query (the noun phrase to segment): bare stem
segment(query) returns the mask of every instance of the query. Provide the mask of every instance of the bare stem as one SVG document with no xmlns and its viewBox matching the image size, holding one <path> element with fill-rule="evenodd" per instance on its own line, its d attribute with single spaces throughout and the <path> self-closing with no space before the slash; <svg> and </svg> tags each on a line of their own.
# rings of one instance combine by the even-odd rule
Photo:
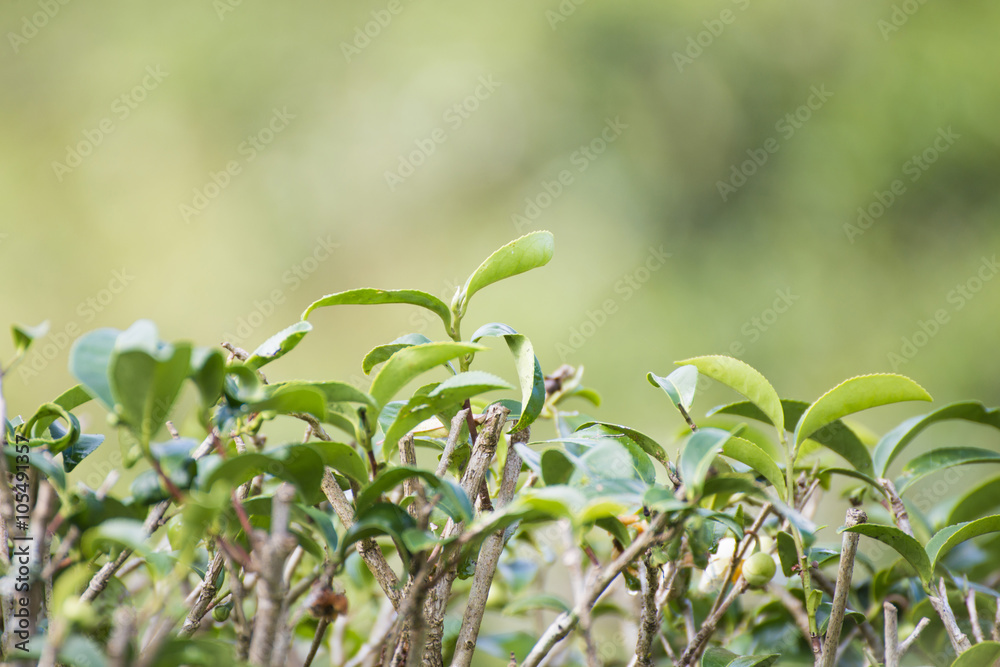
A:
<svg viewBox="0 0 1000 667">
<path fill-rule="evenodd" d="M 979 620 L 975 599 L 975 591 L 970 587 L 965 597 L 965 602 L 970 619 L 972 634 L 978 644 L 984 642 L 984 635 Z"/>
<path fill-rule="evenodd" d="M 900 656 L 899 651 L 898 628 L 898 615 L 897 608 L 890 602 L 886 601 L 883 606 L 885 619 L 885 667 L 899 667 Z"/>
<path fill-rule="evenodd" d="M 471 663 L 483 617 L 488 596 L 498 561 L 504 547 L 504 530 L 500 529 L 486 538 L 480 550 L 466 608 L 456 646 L 452 667 L 468 667 Z M 508 450 L 497 502 L 498 509 L 504 507 L 512 500 L 521 471 L 522 461 L 513 446 L 515 442 L 528 442 L 530 430 L 526 428 L 511 435 L 511 445 Z"/>
<path fill-rule="evenodd" d="M 654 638 L 660 635 L 661 619 L 656 603 L 656 599 L 659 586 L 659 578 L 657 569 L 652 566 L 647 555 L 640 560 L 640 577 L 642 602 L 638 637 L 635 650 L 635 664 L 639 667 L 652 667 L 652 643 Z"/>
<path fill-rule="evenodd" d="M 833 667 L 845 613 L 847 600 L 850 591 L 854 565 L 860 534 L 852 532 L 845 532 L 842 541 L 842 549 L 835 592 L 827 628 L 826 639 L 824 643 L 820 667 Z M 861 510 L 857 508 L 852 508 L 847 511 L 845 525 L 850 527 L 867 522 L 867 515 Z"/>
<path fill-rule="evenodd" d="M 356 543 L 357 550 L 363 560 L 376 579 L 394 608 L 398 608 L 400 597 L 397 576 L 388 564 L 380 547 L 373 539 L 365 539 Z M 333 475 L 332 470 L 326 467 L 321 485 L 322 490 L 329 501 L 346 529 L 354 525 L 354 511 L 346 496 Z"/>
<path fill-rule="evenodd" d="M 736 584 L 718 609 L 717 609 L 706 618 L 694 639 L 685 650 L 678 663 L 678 667 L 688 667 L 697 663 L 711 636 L 715 631 L 720 620 L 728 609 L 747 588 L 747 583 L 741 575 Z"/>
<path fill-rule="evenodd" d="M 907 511 L 892 481 L 881 477 L 878 481 L 885 490 L 889 498 L 892 512 L 897 526 L 904 532 L 912 537 L 913 533 Z"/>
<path fill-rule="evenodd" d="M 642 554 L 651 544 L 659 538 L 659 533 L 668 525 L 669 515 L 664 512 L 652 520 L 647 530 L 640 535 L 611 563 L 601 571 L 584 596 L 570 612 L 561 614 L 547 629 L 537 642 L 523 663 L 521 667 L 537 667 L 550 650 L 577 625 L 582 614 L 593 607 L 597 600 L 614 579 L 636 558 Z"/>
<path fill-rule="evenodd" d="M 942 577 L 937 585 L 932 582 L 929 587 L 930 591 L 928 598 L 943 623 L 956 654 L 960 655 L 971 647 L 971 643 L 966 635 L 961 631 L 948 600 L 944 579 Z"/>
<path fill-rule="evenodd" d="M 254 551 L 255 560 L 259 557 L 258 568 L 260 576 L 258 583 L 257 607 L 249 655 L 251 663 L 263 667 L 271 666 L 276 633 L 282 621 L 285 591 L 283 573 L 285 561 L 296 545 L 296 540 L 288 530 L 291 504 L 295 496 L 295 488 L 286 482 L 279 487 L 273 499 L 270 536 L 264 536 L 259 533 L 252 538 L 256 543 Z"/>
</svg>

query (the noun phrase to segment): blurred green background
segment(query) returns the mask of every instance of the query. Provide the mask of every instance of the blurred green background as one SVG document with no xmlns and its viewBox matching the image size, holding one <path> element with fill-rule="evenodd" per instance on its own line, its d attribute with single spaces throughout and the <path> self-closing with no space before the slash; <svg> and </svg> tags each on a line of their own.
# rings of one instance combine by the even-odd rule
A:
<svg viewBox="0 0 1000 667">
<path fill-rule="evenodd" d="M 214 345 L 226 338 L 249 349 L 294 321 L 308 304 L 323 294 L 361 286 L 426 289 L 449 302 L 454 289 L 495 247 L 536 228 L 555 232 L 557 253 L 548 267 L 477 294 L 465 322 L 466 335 L 486 321 L 505 321 L 530 337 L 547 373 L 565 363 L 587 366 L 585 381 L 606 399 L 598 415 L 669 440 L 681 422 L 643 375 L 668 372 L 674 360 L 710 353 L 735 354 L 764 372 L 782 395 L 810 400 L 854 374 L 895 370 L 915 378 L 941 403 L 969 397 L 1000 404 L 1000 355 L 996 355 L 1000 286 L 993 259 L 1000 240 L 1000 89 L 997 85 L 999 4 L 988 2 L 769 3 L 746 0 L 715 2 L 511 2 L 492 8 L 462 2 L 258 3 L 233 1 L 98 3 L 6 1 L 0 9 L 0 211 L 1 311 L 8 322 L 52 321 L 52 333 L 4 383 L 12 413 L 29 412 L 73 382 L 66 369 L 69 343 L 82 331 L 152 318 L 164 337 Z M 269 378 L 361 378 L 361 357 L 372 347 L 414 330 L 444 338 L 440 325 L 412 308 L 324 309 L 298 352 L 268 369 Z M 878 432 L 925 407 L 897 405 L 862 416 Z M 696 414 L 735 396 L 716 388 L 696 401 Z M 506 351 L 483 362 L 513 378 Z"/>
</svg>

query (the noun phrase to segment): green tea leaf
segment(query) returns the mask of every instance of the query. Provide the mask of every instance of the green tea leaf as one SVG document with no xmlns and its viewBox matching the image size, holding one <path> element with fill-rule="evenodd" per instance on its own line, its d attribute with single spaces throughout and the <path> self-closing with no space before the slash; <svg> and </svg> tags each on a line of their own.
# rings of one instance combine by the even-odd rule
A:
<svg viewBox="0 0 1000 667">
<path fill-rule="evenodd" d="M 948 526 L 937 533 L 930 539 L 926 547 L 926 551 L 932 570 L 950 549 L 958 544 L 972 538 L 989 533 L 1000 531 L 1000 515 L 993 515 L 961 524 Z"/>
<path fill-rule="evenodd" d="M 104 405 L 106 409 L 111 410 L 115 403 L 110 387 L 109 374 L 109 367 L 116 340 L 120 332 L 118 329 L 104 328 L 86 333 L 77 338 L 71 347 L 69 358 L 70 371 L 87 391 Z"/>
<path fill-rule="evenodd" d="M 33 341 L 43 337 L 48 333 L 50 326 L 47 320 L 36 326 L 28 326 L 15 324 L 11 328 L 12 337 L 15 347 L 15 355 L 23 355 L 28 349 Z"/>
<path fill-rule="evenodd" d="M 577 427 L 576 434 L 582 434 L 586 431 L 591 431 L 594 426 L 602 427 L 600 433 L 609 435 L 618 434 L 626 436 L 635 443 L 644 451 L 666 467 L 668 463 L 668 459 L 663 447 L 650 437 L 632 428 L 612 423 L 597 421 L 588 421 Z"/>
<path fill-rule="evenodd" d="M 315 441 L 307 444 L 319 454 L 325 465 L 356 481 L 360 484 L 366 484 L 369 480 L 369 474 L 364 460 L 355 448 L 343 443 L 327 441 Z"/>
<path fill-rule="evenodd" d="M 302 320 L 273 335 L 255 349 L 244 364 L 253 369 L 259 369 L 267 364 L 280 358 L 297 346 L 303 337 L 312 330 L 312 326 L 309 322 Z"/>
<path fill-rule="evenodd" d="M 198 389 L 203 407 L 209 408 L 218 401 L 222 394 L 225 377 L 225 356 L 218 348 L 194 347 L 191 353 L 191 367 L 189 376 Z"/>
<path fill-rule="evenodd" d="M 116 338 L 109 369 L 110 389 L 115 402 L 115 411 L 143 447 L 147 447 L 155 433 L 162 427 L 190 369 L 191 347 L 189 343 L 166 344 L 159 341 L 155 325 L 147 320 L 139 320 Z"/>
<path fill-rule="evenodd" d="M 951 509 L 946 524 L 951 525 L 971 521 L 985 513 L 1000 506 L 1000 474 L 985 480 L 970 489 L 957 500 Z"/>
<path fill-rule="evenodd" d="M 737 436 L 731 436 L 729 440 L 723 445 L 722 454 L 748 466 L 768 480 L 783 499 L 786 494 L 786 485 L 784 477 L 784 473 L 770 456 L 754 443 Z"/>
<path fill-rule="evenodd" d="M 402 534 L 406 531 L 416 527 L 416 522 L 408 513 L 397 505 L 382 502 L 368 507 L 363 512 L 358 512 L 355 523 L 346 532 L 340 544 L 340 557 L 342 561 L 348 548 L 358 541 L 382 535 L 388 535 L 398 544 L 403 544 Z"/>
<path fill-rule="evenodd" d="M 767 416 L 778 432 L 779 440 L 784 441 L 784 416 L 780 400 L 774 389 L 760 373 L 746 363 L 731 357 L 719 355 L 711 355 L 674 362 L 679 365 L 688 364 L 695 366 L 700 373 L 716 380 L 734 389 L 755 404 Z"/>
<path fill-rule="evenodd" d="M 874 407 L 905 401 L 917 400 L 932 401 L 931 396 L 921 387 L 910 379 L 900 375 L 890 374 L 872 374 L 849 379 L 830 390 L 812 404 L 799 421 L 795 431 L 795 445 L 797 446 L 824 426 L 847 415 Z"/>
<path fill-rule="evenodd" d="M 835 420 L 812 434 L 809 439 L 814 441 L 839 455 L 858 470 L 866 474 L 872 473 L 872 459 L 867 447 L 854 432 L 842 420 Z M 748 402 L 741 402 L 713 409 L 708 415 L 735 415 L 770 423 L 770 419 L 756 406 Z M 794 427 L 810 405 L 803 401 L 782 399 L 781 403 L 787 427 Z"/>
<path fill-rule="evenodd" d="M 722 450 L 725 443 L 732 435 L 728 432 L 720 429 L 706 428 L 693 433 L 687 440 L 681 453 L 679 464 L 679 472 L 687 491 L 687 498 L 692 499 L 700 496 L 705 479 L 712 463 Z"/>
<path fill-rule="evenodd" d="M 522 393 L 520 417 L 511 430 L 517 431 L 531 424 L 542 411 L 546 395 L 544 376 L 539 361 L 534 354 L 532 345 L 528 338 L 516 332 L 513 328 L 501 323 L 491 323 L 480 327 L 470 339 L 474 344 L 486 336 L 503 337 L 513 355 Z"/>
<path fill-rule="evenodd" d="M 410 381 L 426 371 L 457 357 L 488 349 L 482 346 L 468 343 L 442 342 L 436 342 L 412 346 L 398 351 L 383 365 L 373 380 L 370 390 L 370 394 L 378 406 L 383 406 L 390 401 L 397 392 Z"/>
<path fill-rule="evenodd" d="M 370 288 L 361 288 L 325 296 L 311 304 L 302 314 L 301 319 L 306 320 L 312 311 L 318 308 L 336 305 L 404 304 L 417 305 L 436 313 L 442 320 L 447 331 L 451 325 L 451 313 L 449 307 L 442 301 L 433 295 L 417 290 L 385 290 Z"/>
<path fill-rule="evenodd" d="M 901 476 L 895 481 L 900 494 L 921 479 L 933 473 L 948 468 L 961 465 L 981 463 L 1000 463 L 1000 453 L 981 448 L 971 447 L 956 447 L 935 449 L 920 455 L 909 461 L 904 468 Z"/>
<path fill-rule="evenodd" d="M 781 531 L 776 535 L 777 549 L 783 573 L 785 577 L 792 577 L 794 572 L 792 568 L 799 563 L 797 548 L 795 544 L 794 539 L 788 532 Z"/>
<path fill-rule="evenodd" d="M 547 264 L 554 252 L 554 237 L 549 231 L 537 231 L 528 234 L 505 245 L 489 256 L 468 279 L 461 291 L 460 304 L 460 313 L 464 314 L 471 296 L 488 285 Z"/>
<path fill-rule="evenodd" d="M 415 477 L 419 478 L 428 485 L 432 492 L 427 495 L 440 494 L 439 507 L 456 522 L 471 521 L 474 515 L 474 510 L 470 501 L 460 486 L 448 479 L 438 478 L 433 472 L 412 466 L 398 466 L 383 470 L 373 481 L 362 490 L 356 501 L 357 512 L 361 513 L 374 506 L 384 494 L 408 479 Z"/>
<path fill-rule="evenodd" d="M 927 553 L 918 541 L 895 526 L 865 523 L 842 529 L 842 531 L 855 532 L 878 540 L 894 549 L 914 568 L 925 587 L 929 583 L 933 570 L 930 559 Z"/>
<path fill-rule="evenodd" d="M 987 408 L 980 402 L 967 401 L 950 404 L 930 413 L 907 419 L 883 437 L 875 447 L 874 455 L 875 471 L 879 477 L 884 477 L 888 467 L 900 452 L 923 430 L 936 423 L 947 420 L 962 420 L 994 427 L 1000 430 L 1000 408 Z"/>
<path fill-rule="evenodd" d="M 398 338 L 391 343 L 375 347 L 363 358 L 362 367 L 363 371 L 367 376 L 375 366 L 384 362 L 396 352 L 404 348 L 426 343 L 433 342 L 423 334 L 415 333 L 411 333 Z"/>
<path fill-rule="evenodd" d="M 1000 642 L 990 641 L 986 641 L 975 645 L 965 651 L 952 662 L 950 667 L 996 667 L 1000 662 Z"/>
<path fill-rule="evenodd" d="M 676 369 L 665 377 L 657 376 L 651 372 L 647 373 L 647 379 L 652 385 L 662 388 L 666 393 L 675 407 L 682 406 L 686 411 L 690 411 L 696 391 L 698 378 L 698 368 L 693 365 L 685 365 Z"/>
</svg>

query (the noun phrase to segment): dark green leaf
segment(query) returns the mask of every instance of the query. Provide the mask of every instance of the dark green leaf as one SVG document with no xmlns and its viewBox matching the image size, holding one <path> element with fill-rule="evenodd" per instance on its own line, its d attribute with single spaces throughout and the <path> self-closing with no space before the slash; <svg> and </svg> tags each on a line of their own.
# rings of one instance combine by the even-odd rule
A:
<svg viewBox="0 0 1000 667">
<path fill-rule="evenodd" d="M 603 436 L 618 434 L 625 435 L 634 442 L 644 451 L 666 467 L 669 463 L 664 449 L 652 438 L 636 430 L 623 426 L 606 422 L 588 421 L 577 427 L 576 434 L 593 433 L 599 433 Z M 601 428 L 593 429 L 594 425 Z"/>
<path fill-rule="evenodd" d="M 812 434 L 809 438 L 839 455 L 860 471 L 870 475 L 872 468 L 871 456 L 866 446 L 854 432 L 839 419 L 828 424 Z M 720 407 L 712 411 L 710 415 L 720 414 L 741 416 L 771 424 L 770 419 L 754 405 L 748 402 L 741 402 Z M 797 424 L 809 405 L 803 401 L 783 399 L 781 403 L 787 428 Z"/>
<path fill-rule="evenodd" d="M 930 539 L 926 547 L 926 551 L 932 570 L 946 553 L 961 542 L 989 533 L 1000 531 L 1000 515 L 992 515 L 975 520 L 955 525 L 948 526 L 937 533 Z"/>
<path fill-rule="evenodd" d="M 87 456 L 95 451 L 105 440 L 105 435 L 81 434 L 74 444 L 65 449 L 62 453 L 63 467 L 66 473 L 70 472 Z"/>
<path fill-rule="evenodd" d="M 986 408 L 982 403 L 969 401 L 953 403 L 930 413 L 914 417 L 905 421 L 884 436 L 875 447 L 874 457 L 875 471 L 879 477 L 884 476 L 889 466 L 902 449 L 926 428 L 938 422 L 948 420 L 962 420 L 994 427 L 1000 430 L 1000 408 Z"/>
<path fill-rule="evenodd" d="M 981 463 L 1000 463 L 1000 453 L 985 449 L 972 447 L 937 448 L 918 456 L 907 463 L 903 470 L 902 476 L 896 480 L 896 486 L 901 494 L 916 482 L 930 474 L 953 466 Z"/>
<path fill-rule="evenodd" d="M 368 469 L 363 459 L 356 449 L 346 444 L 327 441 L 309 442 L 310 447 L 320 455 L 325 466 L 329 467 L 356 481 L 362 485 L 369 481 Z"/>
<path fill-rule="evenodd" d="M 363 512 L 377 503 L 383 494 L 394 488 L 407 479 L 418 477 L 426 483 L 434 495 L 440 494 L 439 507 L 456 522 L 471 521 L 474 515 L 472 504 L 462 489 L 449 479 L 438 478 L 433 472 L 410 466 L 398 466 L 392 468 L 388 468 L 379 473 L 375 480 L 363 489 L 356 500 L 356 506 L 359 513 Z"/>
<path fill-rule="evenodd" d="M 966 492 L 956 501 L 949 514 L 947 524 L 951 525 L 974 520 L 987 512 L 1000 506 L 1000 475 L 984 480 Z"/>
<path fill-rule="evenodd" d="M 926 552 L 919 542 L 898 528 L 893 526 L 864 523 L 851 527 L 842 529 L 843 531 L 854 532 L 876 539 L 891 547 L 901 555 L 916 571 L 922 583 L 926 586 L 930 580 L 932 573 L 931 562 Z"/>
<path fill-rule="evenodd" d="M 548 449 L 541 453 L 541 475 L 544 482 L 548 486 L 568 483 L 576 468 L 576 463 L 570 459 L 568 454 L 558 449 Z"/>
<path fill-rule="evenodd" d="M 794 572 L 791 568 L 799 562 L 797 550 L 794 539 L 788 532 L 781 531 L 776 535 L 777 550 L 783 573 L 785 577 L 792 577 Z"/>
<path fill-rule="evenodd" d="M 382 535 L 387 535 L 391 537 L 398 543 L 402 543 L 402 535 L 405 531 L 416 527 L 415 520 L 404 510 L 398 506 L 390 503 L 378 503 L 358 512 L 355 524 L 348 529 L 340 545 L 340 556 L 342 561 L 348 548 L 358 541 Z"/>
</svg>

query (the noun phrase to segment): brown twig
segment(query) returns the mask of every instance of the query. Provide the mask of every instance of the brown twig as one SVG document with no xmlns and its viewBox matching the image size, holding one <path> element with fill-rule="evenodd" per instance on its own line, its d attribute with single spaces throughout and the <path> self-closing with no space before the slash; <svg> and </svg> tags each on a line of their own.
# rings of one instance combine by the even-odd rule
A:
<svg viewBox="0 0 1000 667">
<path fill-rule="evenodd" d="M 439 477 L 443 477 L 447 472 L 450 465 L 451 459 L 457 447 L 459 438 L 461 433 L 461 426 L 466 418 L 466 416 L 472 413 L 463 408 L 455 416 L 452 420 L 446 445 L 435 473 Z"/>
<path fill-rule="evenodd" d="M 356 542 L 356 548 L 360 556 L 374 576 L 387 597 L 391 602 L 394 608 L 398 608 L 400 599 L 397 576 L 388 564 L 380 547 L 373 539 L 366 539 Z M 355 524 L 354 510 L 343 491 L 337 482 L 330 468 L 325 468 L 321 486 L 322 490 L 333 507 L 345 529 L 349 529 Z"/>
<path fill-rule="evenodd" d="M 845 532 L 842 541 L 842 548 L 836 586 L 820 663 L 820 667 L 833 667 L 846 609 L 847 598 L 850 592 L 852 578 L 855 560 L 860 534 L 853 532 Z M 847 512 L 845 524 L 848 528 L 867 522 L 867 515 L 861 510 L 857 508 L 850 508 Z"/>
<path fill-rule="evenodd" d="M 482 430 L 476 437 L 471 455 L 460 483 L 462 488 L 470 499 L 476 497 L 494 456 L 505 423 L 510 411 L 498 403 L 489 408 Z M 424 620 L 427 630 L 426 645 L 424 649 L 424 664 L 433 667 L 440 667 L 444 661 L 441 655 L 445 613 L 453 582 L 458 573 L 453 567 L 442 572 L 440 580 L 428 593 L 424 609 Z M 462 525 L 449 520 L 442 533 L 443 538 L 451 537 L 462 529 Z M 440 550 L 436 548 L 430 557 L 431 561 Z"/>
<path fill-rule="evenodd" d="M 973 636 L 977 643 L 981 643 L 985 640 L 980 623 L 975 598 L 975 591 L 970 587 L 965 596 L 965 600 L 966 606 L 970 619 L 971 628 Z"/>
<path fill-rule="evenodd" d="M 909 520 L 908 513 L 892 481 L 885 478 L 881 478 L 877 480 L 886 492 L 890 502 L 890 507 L 896 524 L 898 528 L 913 538 L 913 531 Z"/>
<path fill-rule="evenodd" d="M 500 529 L 486 538 L 480 550 L 472 583 L 456 646 L 452 667 L 468 667 L 471 663 L 483 617 L 489 592 L 499 558 L 504 548 L 504 530 Z M 511 435 L 511 445 L 508 449 L 498 497 L 498 507 L 503 508 L 513 499 L 517 482 L 521 472 L 522 462 L 513 445 L 517 443 L 526 443 L 529 439 L 529 429 L 525 428 Z"/>
<path fill-rule="evenodd" d="M 281 484 L 273 497 L 270 536 L 259 533 L 250 538 L 255 543 L 254 556 L 258 561 L 259 576 L 258 587 L 262 587 L 257 596 L 258 601 L 249 655 L 251 663 L 263 667 L 269 667 L 272 663 L 275 635 L 283 619 L 285 589 L 283 575 L 285 561 L 296 545 L 296 540 L 288 530 L 291 504 L 295 497 L 295 488 L 286 482 Z"/>
<path fill-rule="evenodd" d="M 887 601 L 883 604 L 885 623 L 884 621 L 885 632 L 885 667 L 899 667 L 900 656 L 899 651 L 898 626 L 898 612 L 896 607 L 891 602 Z"/>
<path fill-rule="evenodd" d="M 678 667 L 688 667 L 696 663 L 707 645 L 709 639 L 714 632 L 723 615 L 735 601 L 747 589 L 747 583 L 741 575 L 737 582 L 720 607 L 706 618 L 692 642 L 688 646 L 678 662 Z"/>
<path fill-rule="evenodd" d="M 323 618 L 319 620 L 309 652 L 303 664 L 303 667 L 310 667 L 316 655 L 324 637 L 330 620 Z"/>
<path fill-rule="evenodd" d="M 937 585 L 933 582 L 929 585 L 930 591 L 928 598 L 943 623 L 956 654 L 960 655 L 971 647 L 971 643 L 968 638 L 961 630 L 949 603 L 944 580 L 942 577 Z"/>
<path fill-rule="evenodd" d="M 659 574 L 657 569 L 653 567 L 647 554 L 639 562 L 639 576 L 642 587 L 641 594 L 641 609 L 638 638 L 635 649 L 635 664 L 639 667 L 652 667 L 654 663 L 652 659 L 652 644 L 654 637 L 659 636 L 662 622 L 656 600 L 659 584 Z"/>
<path fill-rule="evenodd" d="M 611 563 L 601 571 L 584 596 L 571 611 L 560 614 L 539 639 L 523 663 L 521 667 L 537 667 L 541 661 L 557 643 L 566 636 L 579 621 L 580 617 L 585 611 L 590 609 L 614 579 L 634 560 L 638 557 L 659 537 L 659 533 L 668 525 L 669 515 L 663 512 L 654 518 L 645 532 L 640 535 Z"/>
</svg>

